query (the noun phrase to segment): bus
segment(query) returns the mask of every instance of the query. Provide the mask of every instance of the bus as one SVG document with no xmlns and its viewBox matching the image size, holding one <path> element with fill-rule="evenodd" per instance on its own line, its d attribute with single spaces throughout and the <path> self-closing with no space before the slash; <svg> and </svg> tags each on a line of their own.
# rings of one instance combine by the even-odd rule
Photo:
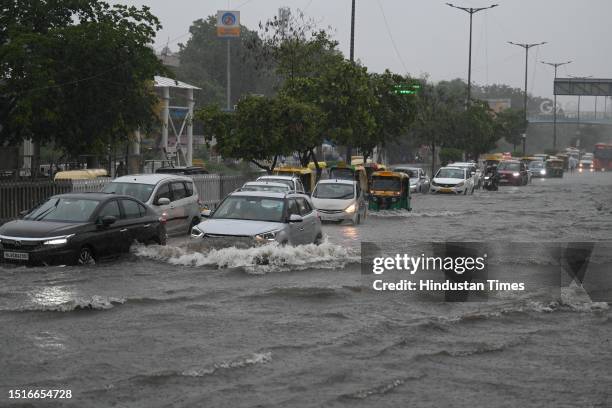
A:
<svg viewBox="0 0 612 408">
<path fill-rule="evenodd" d="M 612 170 L 612 144 L 602 143 L 595 144 L 595 148 L 593 156 L 593 167 L 595 171 L 608 171 Z"/>
</svg>

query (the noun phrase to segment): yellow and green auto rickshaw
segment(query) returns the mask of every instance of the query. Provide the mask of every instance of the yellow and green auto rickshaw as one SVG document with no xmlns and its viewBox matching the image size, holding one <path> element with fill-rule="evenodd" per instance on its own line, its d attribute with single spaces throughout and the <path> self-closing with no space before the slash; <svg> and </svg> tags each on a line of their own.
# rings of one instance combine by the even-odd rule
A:
<svg viewBox="0 0 612 408">
<path fill-rule="evenodd" d="M 545 162 L 546 174 L 547 177 L 559 177 L 559 178 L 563 177 L 564 169 L 564 164 L 563 160 L 555 157 L 556 158 L 550 158 Z"/>
<path fill-rule="evenodd" d="M 104 178 L 108 177 L 108 172 L 104 169 L 82 169 L 80 170 L 76 170 L 60 171 L 55 174 L 54 180 L 92 180 L 100 178 Z"/>
<path fill-rule="evenodd" d="M 308 193 L 312 192 L 316 184 L 316 176 L 315 172 L 309 168 L 291 167 L 278 167 L 273 170 L 272 174 L 276 175 L 291 176 L 295 176 L 300 178 L 300 180 L 304 186 L 305 191 Z"/>
<path fill-rule="evenodd" d="M 390 209 L 400 209 L 411 210 L 411 201 L 409 178 L 407 174 L 398 172 L 384 171 L 377 171 L 372 174 L 371 181 L 369 203 L 369 210 L 376 211 Z"/>
<path fill-rule="evenodd" d="M 332 166 L 329 170 L 329 179 L 353 180 L 358 182 L 360 188 L 364 191 L 369 191 L 368 177 L 366 171 L 364 167 L 360 165 L 353 166 L 349 166 L 342 164 L 338 164 L 340 165 Z"/>
</svg>

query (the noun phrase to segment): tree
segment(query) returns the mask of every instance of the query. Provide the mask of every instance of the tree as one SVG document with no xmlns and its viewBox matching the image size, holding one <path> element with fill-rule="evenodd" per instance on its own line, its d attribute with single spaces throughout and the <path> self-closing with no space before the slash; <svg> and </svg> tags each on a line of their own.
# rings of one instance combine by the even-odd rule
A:
<svg viewBox="0 0 612 408">
<path fill-rule="evenodd" d="M 489 108 L 486 102 L 477 101 L 473 101 L 467 109 L 463 110 L 457 117 L 455 124 L 456 141 L 452 144 L 466 152 L 472 159 L 476 160 L 480 154 L 488 151 L 494 148 L 499 137 L 495 134 L 495 128 L 493 112 Z"/>
<path fill-rule="evenodd" d="M 522 135 L 526 130 L 526 124 L 524 118 L 524 111 L 515 109 L 506 109 L 496 114 L 495 123 L 495 132 L 498 138 L 504 138 L 509 143 L 513 145 L 513 151 L 515 151 L 517 145 L 521 143 Z"/>
<path fill-rule="evenodd" d="M 153 75 L 165 71 L 150 47 L 156 32 L 162 27 L 156 17 L 152 15 L 147 7 L 137 8 L 91 0 L 40 2 L 29 0 L 14 0 L 0 10 L 0 24 L 3 28 L 0 32 L 0 122 L 3 126 L 0 132 L 0 141 L 18 143 L 25 138 L 42 143 L 53 141 L 66 152 L 74 156 L 85 153 L 99 153 L 116 140 L 127 138 L 127 134 L 137 128 L 147 129 L 157 122 L 155 109 L 157 100 L 152 88 Z"/>
</svg>

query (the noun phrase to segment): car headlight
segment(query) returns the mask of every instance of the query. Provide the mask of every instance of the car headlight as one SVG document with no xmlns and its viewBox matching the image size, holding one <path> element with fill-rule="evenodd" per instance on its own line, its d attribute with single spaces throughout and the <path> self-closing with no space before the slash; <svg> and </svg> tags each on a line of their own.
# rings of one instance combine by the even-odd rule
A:
<svg viewBox="0 0 612 408">
<path fill-rule="evenodd" d="M 543 175 L 547 174 L 546 173 L 546 171 L 547 170 L 544 169 L 540 170 L 540 174 Z"/>
<path fill-rule="evenodd" d="M 56 245 L 54 246 L 66 245 L 68 242 L 69 238 L 70 238 L 74 235 L 67 235 L 69 236 L 58 237 L 48 240 L 44 241 L 44 245 Z"/>
<path fill-rule="evenodd" d="M 353 204 L 349 205 L 344 211 L 348 213 L 354 213 L 356 210 L 356 206 L 354 202 Z"/>
<path fill-rule="evenodd" d="M 204 234 L 197 226 L 193 226 L 191 230 L 191 237 L 194 238 L 201 238 Z"/>
<path fill-rule="evenodd" d="M 276 235 L 281 231 L 279 230 L 273 230 L 275 231 L 270 231 L 263 233 L 255 235 L 255 239 L 258 241 L 273 241 L 276 239 Z"/>
<path fill-rule="evenodd" d="M 513 177 L 519 177 L 520 175 L 520 173 L 518 172 L 514 172 L 512 173 Z"/>
</svg>

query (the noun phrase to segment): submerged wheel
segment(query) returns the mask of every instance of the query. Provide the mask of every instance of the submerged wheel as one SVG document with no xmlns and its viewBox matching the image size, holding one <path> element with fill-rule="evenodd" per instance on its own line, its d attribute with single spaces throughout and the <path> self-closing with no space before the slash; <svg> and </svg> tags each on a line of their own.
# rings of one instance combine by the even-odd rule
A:
<svg viewBox="0 0 612 408">
<path fill-rule="evenodd" d="M 88 246 L 85 246 L 80 249 L 79 254 L 77 259 L 77 263 L 80 265 L 93 265 L 96 263 L 92 249 Z"/>
<path fill-rule="evenodd" d="M 165 228 L 160 228 L 159 227 L 157 236 L 154 240 L 155 243 L 159 245 L 165 246 L 167 242 L 167 234 L 165 230 Z"/>
<path fill-rule="evenodd" d="M 318 234 L 315 238 L 314 243 L 315 245 L 319 245 L 321 244 L 323 239 L 322 234 Z"/>
</svg>

